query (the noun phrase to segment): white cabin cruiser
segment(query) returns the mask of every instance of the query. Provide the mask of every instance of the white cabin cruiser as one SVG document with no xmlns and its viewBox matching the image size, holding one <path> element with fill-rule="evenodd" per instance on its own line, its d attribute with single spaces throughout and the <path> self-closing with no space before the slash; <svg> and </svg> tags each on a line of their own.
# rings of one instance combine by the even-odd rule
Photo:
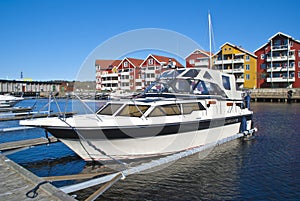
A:
<svg viewBox="0 0 300 201">
<path fill-rule="evenodd" d="M 40 127 L 45 129 L 65 144 L 82 158 L 87 161 L 96 160 L 129 159 L 165 155 L 190 149 L 212 143 L 252 129 L 252 112 L 245 106 L 242 93 L 236 90 L 234 75 L 225 74 L 215 70 L 189 68 L 185 69 L 165 71 L 158 80 L 146 89 L 144 93 L 127 100 L 110 100 L 94 114 L 74 115 L 70 117 L 52 117 L 19 121 L 21 125 Z"/>
<path fill-rule="evenodd" d="M 25 99 L 22 97 L 17 97 L 10 95 L 0 95 L 0 108 L 8 107 L 12 107 L 16 105 L 19 102 Z"/>
</svg>

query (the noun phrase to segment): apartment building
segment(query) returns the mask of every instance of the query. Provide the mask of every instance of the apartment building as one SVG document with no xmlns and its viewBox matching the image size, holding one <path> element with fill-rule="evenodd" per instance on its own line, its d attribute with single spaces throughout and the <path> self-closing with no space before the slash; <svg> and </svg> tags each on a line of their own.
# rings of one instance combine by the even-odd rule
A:
<svg viewBox="0 0 300 201">
<path fill-rule="evenodd" d="M 203 50 L 197 49 L 196 50 L 189 54 L 185 59 L 186 63 L 186 67 L 189 68 L 195 67 L 196 68 L 210 68 L 210 59 L 211 53 Z"/>
<path fill-rule="evenodd" d="M 233 74 L 236 78 L 237 88 L 256 88 L 257 84 L 256 80 L 257 78 L 257 66 L 256 64 L 257 60 L 257 56 L 239 46 L 234 45 L 230 43 L 226 42 L 225 44 L 221 46 L 219 51 L 213 55 L 213 69 L 220 70 L 225 73 Z"/>
<path fill-rule="evenodd" d="M 139 91 L 144 89 L 153 82 L 166 70 L 172 68 L 183 68 L 184 66 L 174 58 L 150 54 L 144 60 L 142 59 L 130 58 L 126 57 L 122 60 L 96 60 L 95 64 L 96 72 L 96 90 L 103 90 L 114 91 L 118 90 L 131 91 Z"/>
<path fill-rule="evenodd" d="M 299 88 L 300 86 L 300 41 L 295 39 L 288 35 L 280 32 L 278 32 L 270 38 L 267 43 L 266 43 L 260 47 L 254 52 L 258 59 L 257 62 L 257 66 L 258 78 L 257 82 L 258 88 L 284 88 L 288 87 Z"/>
</svg>

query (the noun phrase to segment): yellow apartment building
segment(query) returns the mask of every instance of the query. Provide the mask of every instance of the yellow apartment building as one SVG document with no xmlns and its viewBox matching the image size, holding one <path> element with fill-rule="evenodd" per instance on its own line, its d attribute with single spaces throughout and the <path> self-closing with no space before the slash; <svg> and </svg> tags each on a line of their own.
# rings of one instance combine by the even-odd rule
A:
<svg viewBox="0 0 300 201">
<path fill-rule="evenodd" d="M 238 46 L 226 42 L 225 44 L 221 46 L 219 51 L 213 55 L 213 68 L 229 74 L 235 74 L 236 80 L 237 88 L 243 89 L 244 88 L 249 89 L 256 88 L 257 84 L 257 56 L 250 52 Z"/>
</svg>

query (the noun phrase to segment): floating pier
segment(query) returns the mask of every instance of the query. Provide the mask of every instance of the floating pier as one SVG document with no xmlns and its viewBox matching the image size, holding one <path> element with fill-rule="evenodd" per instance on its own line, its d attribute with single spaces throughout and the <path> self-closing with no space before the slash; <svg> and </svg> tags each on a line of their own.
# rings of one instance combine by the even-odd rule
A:
<svg viewBox="0 0 300 201">
<path fill-rule="evenodd" d="M 75 199 L 68 195 L 64 193 L 60 190 L 49 183 L 47 183 L 43 180 L 24 168 L 20 166 L 6 157 L 0 154 L 0 200 L 11 201 L 19 200 L 26 201 L 30 201 L 34 200 L 45 201 L 54 200 L 61 201 L 59 200 L 66 201 L 74 201 Z M 35 191 L 30 191 L 33 189 L 38 186 Z M 37 185 L 42 184 L 44 185 Z"/>
</svg>

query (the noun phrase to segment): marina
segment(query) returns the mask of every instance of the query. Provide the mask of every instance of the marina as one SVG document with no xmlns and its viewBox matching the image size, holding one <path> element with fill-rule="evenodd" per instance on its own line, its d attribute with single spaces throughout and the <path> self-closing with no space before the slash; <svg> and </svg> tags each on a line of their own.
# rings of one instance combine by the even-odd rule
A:
<svg viewBox="0 0 300 201">
<path fill-rule="evenodd" d="M 260 170 L 264 172 L 269 170 L 272 166 L 272 162 L 267 164 L 259 162 L 262 160 L 273 160 L 264 157 L 260 152 L 265 143 L 272 143 L 264 149 L 271 151 L 273 146 L 280 148 L 273 153 L 283 152 L 279 156 L 289 155 L 288 159 L 283 160 L 283 162 L 297 163 L 297 151 L 293 147 L 297 146 L 297 140 L 293 141 L 294 143 L 281 146 L 271 138 L 281 138 L 282 129 L 272 135 L 268 134 L 267 130 L 274 130 L 268 122 L 262 120 L 267 117 L 271 121 L 277 121 L 273 118 L 279 117 L 278 113 L 290 122 L 286 126 L 292 125 L 294 117 L 300 112 L 297 104 L 272 103 L 270 106 L 266 103 L 253 103 L 252 106 L 255 112 L 254 118 L 259 130 L 254 140 L 242 143 L 238 139 L 220 146 L 215 147 L 209 156 L 202 158 L 197 154 L 192 155 L 160 170 L 144 174 L 126 177 L 125 181 L 120 181 L 114 184 L 108 191 L 101 195 L 99 199 L 120 199 L 120 195 L 132 200 L 149 199 L 158 199 L 158 195 L 162 200 L 167 200 L 164 194 L 169 195 L 168 199 L 177 199 L 182 196 L 187 199 L 192 200 L 202 199 L 206 201 L 206 198 L 239 200 L 240 196 L 252 198 L 272 198 L 272 191 L 259 192 L 255 197 L 251 192 L 255 192 L 259 191 L 260 187 L 255 185 L 257 181 L 250 179 L 252 173 L 256 175 L 256 164 L 260 164 Z M 74 178 L 78 174 L 82 175 L 87 173 L 92 175 L 86 175 L 86 178 L 91 178 L 99 173 L 84 170 L 89 169 L 93 169 L 93 166 L 88 165 L 78 158 L 61 143 L 52 144 L 39 146 L 6 156 L 21 164 L 40 177 L 45 177 L 45 180 L 54 180 L 52 175 L 76 175 L 69 177 Z M 239 167 L 243 169 L 252 167 L 251 172 L 247 171 L 242 174 L 249 174 L 249 177 L 243 177 L 240 181 L 240 190 L 234 193 L 231 191 L 235 182 L 234 181 L 237 167 L 225 168 L 227 166 L 232 166 L 232 161 L 239 161 L 241 156 L 245 160 L 249 162 Z M 45 133 L 35 129 L 28 129 L 23 131 L 17 130 L 15 131 L 0 133 L 1 139 L 5 138 L 11 142 L 10 138 L 19 141 L 18 136 L 23 133 L 28 133 L 25 137 L 27 138 L 34 133 L 38 133 L 41 138 Z M 77 195 L 76 199 L 82 200 L 90 196 L 100 188 L 96 186 L 81 191 L 72 193 Z M 285 191 L 287 197 L 297 197 L 297 191 L 292 191 L 299 183 L 296 178 L 289 180 L 294 184 L 289 184 L 290 190 L 283 188 L 279 192 Z M 271 169 L 284 177 L 291 178 L 287 175 L 295 175 L 299 166 L 293 166 L 297 169 L 289 169 L 280 173 L 281 169 Z M 218 193 L 212 188 L 202 183 L 206 177 L 205 183 L 212 186 L 222 185 L 225 187 Z M 76 184 L 72 182 L 62 183 L 53 182 L 58 187 Z M 267 182 L 273 175 L 265 174 L 263 184 L 268 186 Z M 220 165 L 226 169 L 216 169 L 213 174 L 209 173 L 211 169 Z M 294 134 L 298 128 L 294 128 L 287 137 L 290 139 L 289 136 L 298 137 Z M 279 182 L 269 189 L 276 189 L 283 185 Z M 282 151 L 286 146 L 295 151 L 293 153 L 288 150 Z M 251 186 L 249 194 L 242 190 L 249 188 L 249 181 Z M 256 159 L 254 164 L 249 163 L 252 157 Z M 154 190 L 159 188 L 162 189 L 162 194 Z M 188 171 L 180 171 L 181 168 L 188 169 Z M 274 112 L 268 114 L 268 108 Z M 12 125 L 11 121 L 4 124 Z M 172 177 L 166 172 L 169 172 L 174 175 Z M 212 192 L 206 195 L 205 191 Z M 73 171 L 68 167 L 73 166 Z M 186 181 L 191 181 L 188 186 Z M 260 150 L 258 154 L 255 149 Z M 194 174 L 194 178 L 189 176 Z M 232 181 L 227 181 L 230 177 Z M 182 180 L 178 183 L 174 181 Z M 286 179 L 281 179 L 285 183 Z M 181 189 L 179 193 L 176 189 Z M 226 157 L 226 161 L 222 159 Z M 118 189 L 122 189 L 121 193 Z M 256 158 L 259 156 L 263 158 Z"/>
</svg>

